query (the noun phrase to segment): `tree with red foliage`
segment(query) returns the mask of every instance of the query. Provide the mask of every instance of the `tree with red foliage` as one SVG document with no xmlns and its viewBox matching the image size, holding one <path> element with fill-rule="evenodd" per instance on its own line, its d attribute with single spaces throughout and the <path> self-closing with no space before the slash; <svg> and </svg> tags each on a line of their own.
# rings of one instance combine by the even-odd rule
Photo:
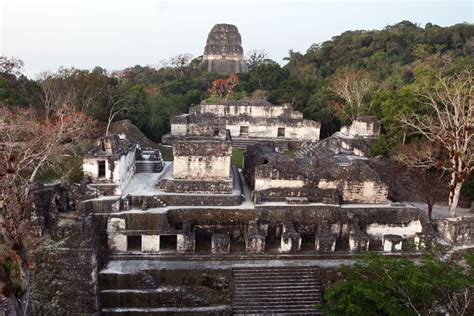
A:
<svg viewBox="0 0 474 316">
<path fill-rule="evenodd" d="M 214 80 L 211 84 L 211 86 L 208 90 L 209 93 L 213 96 L 217 97 L 221 99 L 227 100 L 230 94 L 234 92 L 239 84 L 239 80 L 240 81 L 238 76 L 234 74 L 233 74 L 226 78 Z"/>
<path fill-rule="evenodd" d="M 29 188 L 35 180 L 39 170 L 47 166 L 53 167 L 59 164 L 65 155 L 73 152 L 75 146 L 79 145 L 90 131 L 93 121 L 81 113 L 74 112 L 72 105 L 65 104 L 56 110 L 49 121 L 36 121 L 27 110 L 2 106 L 0 108 L 0 229 L 4 242 L 9 248 L 19 268 L 23 293 L 18 302 L 10 298 L 12 291 L 6 291 L 10 296 L 4 299 L 11 305 L 7 307 L 7 314 L 11 315 L 26 314 L 29 297 L 29 277 L 30 265 L 28 252 L 34 245 L 34 236 L 31 231 L 31 224 L 29 198 Z M 9 283 L 3 280 L 3 288 Z M 5 295 L 2 290 L 0 296 Z"/>
</svg>

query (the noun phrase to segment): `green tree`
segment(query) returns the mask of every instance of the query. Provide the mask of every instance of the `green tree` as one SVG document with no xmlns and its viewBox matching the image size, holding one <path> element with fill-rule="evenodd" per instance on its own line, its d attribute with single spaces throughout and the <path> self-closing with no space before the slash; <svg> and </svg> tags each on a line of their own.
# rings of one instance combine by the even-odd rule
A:
<svg viewBox="0 0 474 316">
<path fill-rule="evenodd" d="M 458 262 L 453 259 L 445 260 L 429 255 L 423 257 L 419 265 L 413 260 L 405 258 L 393 258 L 369 253 L 352 267 L 345 267 L 341 269 L 344 274 L 344 279 L 337 282 L 325 291 L 324 297 L 325 301 L 321 308 L 325 315 L 416 315 L 439 314 L 444 310 L 453 315 L 463 315 L 467 312 L 474 289 L 474 253 L 464 253 L 463 263 Z"/>
</svg>

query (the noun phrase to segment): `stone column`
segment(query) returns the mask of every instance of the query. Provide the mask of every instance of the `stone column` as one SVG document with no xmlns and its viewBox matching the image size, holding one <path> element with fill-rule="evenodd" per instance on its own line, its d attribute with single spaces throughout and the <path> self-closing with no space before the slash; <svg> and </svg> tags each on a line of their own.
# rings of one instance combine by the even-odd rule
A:
<svg viewBox="0 0 474 316">
<path fill-rule="evenodd" d="M 246 252 L 249 253 L 264 253 L 265 247 L 265 236 L 262 234 L 256 234 L 252 235 L 248 235 L 245 241 L 246 245 Z"/>
<path fill-rule="evenodd" d="M 329 230 L 327 224 L 322 223 L 324 224 L 319 224 L 315 235 L 315 250 L 320 253 L 324 253 L 333 252 L 335 251 L 336 242 L 336 238 L 334 236 Z"/>
<path fill-rule="evenodd" d="M 421 232 L 417 232 L 414 238 L 414 242 L 417 250 L 421 250 L 424 249 L 429 246 L 432 240 L 432 235 L 426 234 Z"/>
<path fill-rule="evenodd" d="M 281 251 L 284 252 L 296 252 L 300 250 L 301 249 L 301 245 L 302 239 L 300 234 L 296 232 L 286 231 L 282 233 L 281 238 Z"/>
<path fill-rule="evenodd" d="M 127 251 L 128 245 L 127 240 L 127 236 L 122 233 L 126 227 L 125 218 L 114 217 L 110 217 L 107 224 L 108 246 L 109 250 L 113 252 L 116 251 L 123 252 Z"/>
<path fill-rule="evenodd" d="M 195 251 L 195 233 L 193 232 L 187 232 L 189 233 L 177 234 L 177 252 L 180 253 L 194 253 Z"/>
<path fill-rule="evenodd" d="M 259 230 L 258 221 L 254 220 L 249 222 L 248 226 L 248 230 L 245 241 L 246 245 L 246 252 L 249 253 L 263 253 L 265 249 L 265 234 Z"/>
<path fill-rule="evenodd" d="M 160 249 L 160 236 L 158 235 L 142 235 L 142 240 L 141 251 L 144 252 L 158 252 Z"/>
<path fill-rule="evenodd" d="M 382 241 L 383 243 L 383 251 L 388 252 L 401 251 L 402 249 L 402 245 L 403 237 L 399 235 L 393 235 L 389 234 L 387 235 L 383 235 Z"/>
<path fill-rule="evenodd" d="M 353 252 L 357 252 L 368 251 L 369 247 L 369 238 L 365 233 L 361 231 L 359 225 L 357 224 L 353 224 L 355 225 L 352 225 L 351 231 L 349 235 L 349 241 L 350 251 Z"/>
<path fill-rule="evenodd" d="M 300 250 L 301 248 L 301 241 L 302 243 L 301 235 L 297 232 L 296 231 L 293 225 L 293 223 L 289 223 L 288 225 L 283 225 L 283 232 L 281 236 L 281 246 L 280 248 L 282 252 L 295 252 Z"/>
<path fill-rule="evenodd" d="M 217 254 L 230 253 L 230 238 L 229 234 L 221 233 L 217 233 L 212 235 L 211 242 L 211 249 L 213 254 Z"/>
</svg>

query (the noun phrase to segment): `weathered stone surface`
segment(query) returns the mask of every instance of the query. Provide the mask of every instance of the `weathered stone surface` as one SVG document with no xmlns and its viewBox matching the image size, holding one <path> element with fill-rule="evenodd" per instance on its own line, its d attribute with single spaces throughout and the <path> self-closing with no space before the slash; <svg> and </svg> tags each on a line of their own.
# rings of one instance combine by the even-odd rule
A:
<svg viewBox="0 0 474 316">
<path fill-rule="evenodd" d="M 211 249 L 212 253 L 218 254 L 223 253 L 229 253 L 230 251 L 230 238 L 229 234 L 228 234 L 217 233 L 212 235 L 211 244 L 212 242 Z"/>
<path fill-rule="evenodd" d="M 28 314 L 35 315 L 65 315 L 69 314 L 84 315 L 95 314 L 99 312 L 97 288 L 98 251 L 99 245 L 96 234 L 96 223 L 85 207 L 77 207 L 80 198 L 86 196 L 86 192 L 80 192 L 80 187 L 64 181 L 58 185 L 45 186 L 32 191 L 32 198 L 34 202 L 34 213 L 41 214 L 42 246 L 47 243 L 48 247 L 38 247 L 30 256 L 32 263 L 30 278 L 30 299 Z"/>
<path fill-rule="evenodd" d="M 195 249 L 195 233 L 193 232 L 188 232 L 190 233 L 181 234 L 177 234 L 177 252 L 180 253 L 194 253 Z"/>
<path fill-rule="evenodd" d="M 383 250 L 387 252 L 401 251 L 402 247 L 403 237 L 399 235 L 395 235 L 389 234 L 383 236 L 383 241 L 382 239 L 383 245 Z"/>
<path fill-rule="evenodd" d="M 223 74 L 240 73 L 244 73 L 248 71 L 244 58 L 241 37 L 236 25 L 226 24 L 216 24 L 210 31 L 204 51 L 203 62 L 205 69 L 210 72 L 215 72 Z"/>
<path fill-rule="evenodd" d="M 466 216 L 464 217 L 448 218 L 440 220 L 438 224 L 438 229 L 444 238 L 456 245 L 474 245 L 474 216 Z"/>
</svg>

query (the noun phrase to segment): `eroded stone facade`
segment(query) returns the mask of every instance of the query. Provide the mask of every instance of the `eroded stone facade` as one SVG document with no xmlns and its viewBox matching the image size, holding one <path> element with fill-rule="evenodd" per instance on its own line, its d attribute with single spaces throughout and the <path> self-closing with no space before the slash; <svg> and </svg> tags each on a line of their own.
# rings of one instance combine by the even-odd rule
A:
<svg viewBox="0 0 474 316">
<path fill-rule="evenodd" d="M 273 141 L 277 146 L 286 149 L 290 147 L 296 147 L 304 143 L 319 141 L 320 123 L 303 119 L 302 113 L 295 111 L 289 104 L 275 105 L 263 100 L 238 100 L 236 101 L 225 101 L 221 104 L 210 104 L 203 102 L 199 105 L 191 108 L 188 114 L 181 114 L 171 119 L 171 133 L 163 137 L 162 142 L 166 144 L 170 144 L 186 135 L 199 133 L 199 130 L 206 129 L 211 130 L 221 128 L 229 130 L 235 148 L 241 148 L 245 149 L 247 145 L 269 140 Z"/>
<path fill-rule="evenodd" d="M 215 72 L 223 74 L 244 73 L 248 71 L 243 52 L 241 36 L 236 26 L 229 24 L 216 24 L 211 30 L 208 36 L 203 56 L 203 67 L 209 72 Z"/>
</svg>

